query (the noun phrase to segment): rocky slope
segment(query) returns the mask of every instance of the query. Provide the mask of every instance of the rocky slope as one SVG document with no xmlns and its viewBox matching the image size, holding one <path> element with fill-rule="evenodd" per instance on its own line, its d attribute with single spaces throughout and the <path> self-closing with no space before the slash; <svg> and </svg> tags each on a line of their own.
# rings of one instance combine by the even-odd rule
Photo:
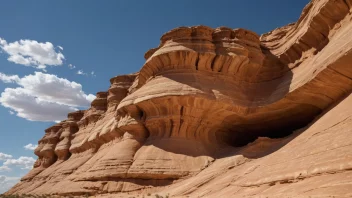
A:
<svg viewBox="0 0 352 198">
<path fill-rule="evenodd" d="M 352 85 L 352 27 L 350 11 L 352 0 L 314 0 L 306 6 L 297 22 L 260 36 L 248 30 L 220 27 L 215 29 L 203 26 L 177 28 L 163 35 L 159 47 L 150 50 L 145 54 L 146 62 L 138 73 L 115 77 L 110 80 L 111 85 L 107 92 L 99 92 L 90 109 L 69 114 L 68 119 L 47 129 L 35 152 L 38 158 L 33 169 L 6 194 L 88 195 L 106 197 L 146 195 L 150 193 L 180 197 L 325 197 L 352 197 L 351 121 Z"/>
</svg>

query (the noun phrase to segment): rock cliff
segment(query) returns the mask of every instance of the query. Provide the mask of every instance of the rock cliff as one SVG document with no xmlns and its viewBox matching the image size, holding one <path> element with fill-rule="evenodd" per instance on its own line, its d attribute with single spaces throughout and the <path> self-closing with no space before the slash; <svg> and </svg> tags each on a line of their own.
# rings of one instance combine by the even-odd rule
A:
<svg viewBox="0 0 352 198">
<path fill-rule="evenodd" d="M 223 27 L 215 28 L 200 26 L 176 28 L 164 34 L 158 47 L 150 50 L 145 55 L 146 61 L 139 72 L 112 78 L 110 88 L 104 92 L 99 92 L 88 110 L 70 113 L 67 119 L 47 129 L 35 152 L 38 157 L 33 169 L 6 194 L 20 194 L 85 195 L 101 197 L 121 197 L 154 194 L 182 197 L 316 197 L 352 197 L 352 138 L 351 134 L 352 98 L 352 29 L 351 0 L 313 0 L 304 9 L 298 21 L 260 36 L 248 30 Z"/>
</svg>

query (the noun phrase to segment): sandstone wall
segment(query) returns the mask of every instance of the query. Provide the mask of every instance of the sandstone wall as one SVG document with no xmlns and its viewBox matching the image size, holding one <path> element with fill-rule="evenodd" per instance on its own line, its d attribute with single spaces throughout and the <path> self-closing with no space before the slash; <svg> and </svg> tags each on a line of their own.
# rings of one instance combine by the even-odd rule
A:
<svg viewBox="0 0 352 198">
<path fill-rule="evenodd" d="M 297 22 L 260 36 L 248 30 L 222 27 L 214 29 L 206 26 L 180 27 L 164 34 L 158 47 L 150 50 L 145 54 L 146 62 L 138 73 L 114 77 L 110 81 L 112 86 L 105 92 L 99 92 L 88 110 L 69 113 L 68 119 L 47 129 L 35 152 L 38 158 L 33 169 L 6 194 L 37 194 L 109 196 L 113 197 L 152 193 L 180 197 L 245 197 L 263 197 L 352 196 L 351 175 L 351 138 L 350 127 L 352 76 L 352 27 L 350 10 L 352 3 L 348 0 L 314 0 L 306 6 Z"/>
</svg>

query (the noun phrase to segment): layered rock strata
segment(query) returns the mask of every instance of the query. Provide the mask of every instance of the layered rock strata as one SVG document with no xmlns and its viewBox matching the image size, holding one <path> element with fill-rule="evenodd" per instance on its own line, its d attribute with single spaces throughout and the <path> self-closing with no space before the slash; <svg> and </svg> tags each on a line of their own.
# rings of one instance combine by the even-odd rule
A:
<svg viewBox="0 0 352 198">
<path fill-rule="evenodd" d="M 349 126 L 349 97 L 339 103 L 342 98 L 352 91 L 352 27 L 350 11 L 352 3 L 346 0 L 314 0 L 305 7 L 301 16 L 297 22 L 260 36 L 248 30 L 222 27 L 214 29 L 206 26 L 180 27 L 164 34 L 158 47 L 150 50 L 145 54 L 146 62 L 138 73 L 113 77 L 108 92 L 99 92 L 88 110 L 71 113 L 66 120 L 47 129 L 35 152 L 38 157 L 34 169 L 7 193 L 12 194 L 51 194 L 66 195 L 125 196 L 135 193 L 160 193 L 174 196 L 209 197 L 220 196 L 224 197 L 263 196 L 271 197 L 328 196 L 352 195 L 350 174 L 351 160 Z"/>
</svg>

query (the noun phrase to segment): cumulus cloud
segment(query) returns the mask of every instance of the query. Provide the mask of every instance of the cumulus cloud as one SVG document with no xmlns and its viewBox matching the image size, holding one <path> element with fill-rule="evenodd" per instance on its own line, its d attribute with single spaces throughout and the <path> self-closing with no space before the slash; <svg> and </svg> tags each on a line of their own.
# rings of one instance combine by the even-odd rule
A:
<svg viewBox="0 0 352 198">
<path fill-rule="evenodd" d="M 4 161 L 2 165 L 1 167 L 0 165 L 0 172 L 10 172 L 13 168 L 28 169 L 32 169 L 33 166 L 36 160 L 34 158 L 30 157 L 22 156 L 17 159 L 14 159 L 12 155 L 5 154 L 0 152 L 0 160 Z M 20 178 L 21 177 L 9 177 L 4 175 L 0 175 L 0 194 L 3 193 L 9 189 L 14 185 L 19 182 Z"/>
<path fill-rule="evenodd" d="M 36 144 L 30 144 L 32 143 L 28 144 L 24 146 L 25 150 L 35 150 L 36 149 L 38 145 Z"/>
<path fill-rule="evenodd" d="M 4 82 L 5 83 L 15 83 L 19 81 L 20 79 L 18 75 L 8 75 L 1 73 L 0 74 L 0 81 Z"/>
<path fill-rule="evenodd" d="M 8 154 L 2 153 L 0 151 L 0 161 L 7 161 L 8 159 L 12 159 L 13 156 Z M 4 165 L 3 165 L 1 166 L 0 167 L 0 172 L 6 172 L 11 170 L 8 166 Z"/>
<path fill-rule="evenodd" d="M 85 94 L 82 89 L 82 85 L 77 83 L 73 81 L 70 81 L 66 79 L 57 77 L 58 76 L 50 74 L 46 74 L 39 72 L 35 72 L 35 74 L 26 76 L 20 79 L 18 83 L 20 85 L 31 95 L 35 95 L 42 100 L 48 101 L 71 106 L 89 106 L 91 101 L 93 100 L 95 96 L 90 94 L 88 95 Z"/>
<path fill-rule="evenodd" d="M 8 167 L 3 165 L 4 166 L 0 166 L 0 172 L 7 172 L 12 170 Z"/>
<path fill-rule="evenodd" d="M 7 45 L 7 41 L 3 39 L 0 37 L 0 45 L 5 46 L 3 45 Z"/>
<path fill-rule="evenodd" d="M 26 76 L 20 78 L 15 82 L 21 87 L 13 88 L 7 88 L 1 93 L 0 102 L 2 106 L 9 108 L 13 111 L 17 112 L 17 116 L 33 121 L 57 121 L 65 119 L 68 112 L 76 111 L 78 107 L 88 107 L 95 96 L 91 94 L 85 94 L 82 89 L 82 85 L 66 79 L 57 77 L 56 75 L 46 74 L 39 72 L 35 72 L 35 74 Z"/>
<path fill-rule="evenodd" d="M 8 112 L 12 115 L 16 114 L 12 111 L 10 111 Z"/>
<path fill-rule="evenodd" d="M 45 70 L 46 66 L 57 66 L 62 65 L 65 58 L 63 54 L 59 51 L 57 52 L 53 44 L 49 42 L 41 43 L 37 41 L 33 40 L 22 40 L 9 43 L 5 39 L 0 38 L 0 46 L 3 51 L 9 55 L 8 61 L 12 62 L 26 66 L 31 66 L 36 68 Z"/>
<path fill-rule="evenodd" d="M 0 194 L 4 193 L 5 192 L 11 188 L 13 186 L 20 181 L 20 177 L 10 177 L 2 175 L 0 175 Z"/>
<path fill-rule="evenodd" d="M 75 69 L 77 67 L 75 66 L 71 64 L 70 64 L 67 66 L 71 69 Z"/>
<path fill-rule="evenodd" d="M 13 156 L 8 154 L 2 153 L 0 151 L 0 161 L 4 161 L 8 159 L 11 159 L 12 157 Z"/>
<path fill-rule="evenodd" d="M 64 120 L 69 112 L 75 111 L 78 109 L 76 108 L 65 105 L 63 105 L 53 102 L 49 102 L 36 97 L 36 96 L 28 94 L 27 90 L 20 88 L 6 88 L 4 92 L 2 93 L 0 98 L 0 102 L 3 106 L 11 109 L 17 112 L 17 116 L 32 121 L 51 121 Z"/>
<path fill-rule="evenodd" d="M 3 164 L 3 166 L 9 167 L 14 166 L 18 167 L 22 169 L 32 169 L 34 164 L 36 160 L 32 157 L 31 157 L 22 156 L 17 159 L 7 159 Z"/>
<path fill-rule="evenodd" d="M 59 49 L 63 51 L 63 47 L 61 46 L 57 46 Z"/>
</svg>

